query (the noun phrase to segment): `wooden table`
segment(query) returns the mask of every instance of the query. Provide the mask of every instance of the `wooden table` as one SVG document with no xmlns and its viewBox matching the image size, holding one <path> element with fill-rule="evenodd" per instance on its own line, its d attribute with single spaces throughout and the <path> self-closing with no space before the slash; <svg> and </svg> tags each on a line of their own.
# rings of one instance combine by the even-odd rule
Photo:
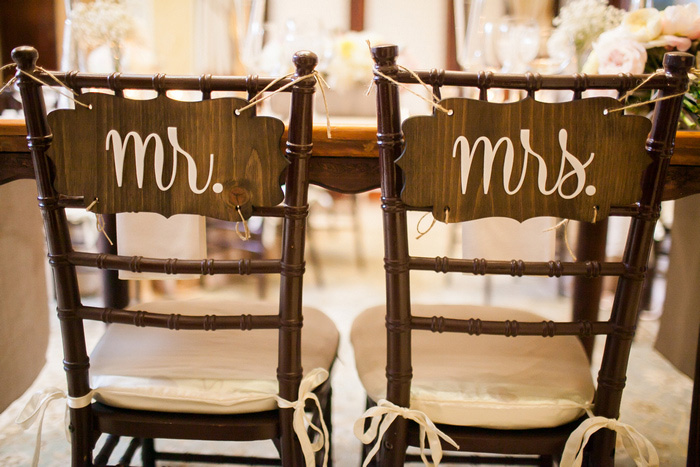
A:
<svg viewBox="0 0 700 467">
<path fill-rule="evenodd" d="M 315 125 L 313 134 L 314 148 L 310 166 L 310 178 L 312 183 L 341 193 L 357 193 L 380 187 L 380 178 L 375 125 L 332 126 L 332 140 L 327 137 L 325 125 Z M 664 200 L 676 199 L 700 192 L 700 132 L 682 132 L 678 133 L 664 192 Z M 23 120 L 0 120 L 0 184 L 19 179 L 34 179 L 33 168 L 26 141 L 26 131 Z M 598 304 L 602 289 L 602 279 L 588 279 L 576 278 L 574 289 L 574 314 L 581 319 L 597 320 Z M 577 258 L 585 260 L 604 261 L 607 222 L 594 224 L 581 223 L 581 237 L 588 240 L 577 245 Z M 698 459 L 700 442 L 700 378 L 696 378 L 694 390 L 688 459 Z M 125 306 L 126 282 L 116 280 L 116 271 L 109 271 L 106 281 L 110 286 L 104 300 L 112 306 Z M 591 341 L 585 343 L 590 356 L 592 345 Z M 698 371 L 700 374 L 700 345 L 698 355 Z M 576 297 L 589 297 L 589 300 L 576 300 Z M 115 227 L 108 221 L 107 229 Z M 584 308 L 580 303 L 589 303 Z M 591 296 L 599 299 L 590 300 Z"/>
</svg>

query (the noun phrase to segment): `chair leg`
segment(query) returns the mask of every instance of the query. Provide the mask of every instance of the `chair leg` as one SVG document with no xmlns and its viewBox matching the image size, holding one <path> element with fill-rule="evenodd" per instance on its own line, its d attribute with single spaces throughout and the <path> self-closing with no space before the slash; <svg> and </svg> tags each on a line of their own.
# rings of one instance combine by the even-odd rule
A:
<svg viewBox="0 0 700 467">
<path fill-rule="evenodd" d="M 272 440 L 279 457 L 281 458 L 282 449 L 281 448 L 281 442 L 280 438 L 275 438 Z"/>
<path fill-rule="evenodd" d="M 616 433 L 607 429 L 603 429 L 592 435 L 584 451 L 584 455 L 583 466 L 590 467 L 614 467 L 614 458 L 616 439 Z"/>
<path fill-rule="evenodd" d="M 361 450 L 361 458 L 360 460 L 361 464 L 363 463 L 372 447 L 371 445 L 363 444 L 362 443 Z M 372 458 L 368 464 L 368 467 L 375 467 L 379 464 L 377 464 L 377 459 L 376 455 Z"/>
<path fill-rule="evenodd" d="M 327 396 L 325 399 L 325 406 L 323 406 L 323 418 L 327 428 L 328 432 L 328 451 L 327 456 L 328 460 L 327 465 L 329 467 L 333 467 L 333 452 L 332 445 L 333 447 L 332 436 L 332 389 L 329 385 Z M 322 465 L 323 458 L 321 457 L 319 465 Z"/>
<path fill-rule="evenodd" d="M 321 413 L 317 412 L 315 404 L 307 405 L 307 409 L 311 408 L 312 414 L 311 422 L 316 426 L 320 428 L 321 424 L 320 421 L 322 416 L 328 432 L 328 448 L 327 455 L 328 459 L 327 466 L 332 467 L 333 463 L 332 458 L 332 420 L 331 413 L 332 391 L 330 385 L 328 385 L 317 394 L 321 408 Z M 316 465 L 322 466 L 326 451 L 322 449 L 316 453 L 315 458 Z M 311 438 L 317 434 L 313 429 L 309 428 L 307 432 Z"/>
<path fill-rule="evenodd" d="M 149 438 L 145 438 L 141 440 L 141 455 L 142 459 L 143 467 L 156 467 L 156 453 L 155 449 L 154 440 Z"/>
<path fill-rule="evenodd" d="M 71 431 L 71 463 L 72 467 L 93 466 L 93 449 L 95 441 L 88 435 L 91 431 L 91 408 L 89 406 L 81 409 L 70 409 L 71 423 L 70 429 Z"/>
<path fill-rule="evenodd" d="M 361 446 L 361 454 L 360 463 L 362 464 L 367 457 L 373 445 L 363 443 Z M 367 410 L 370 408 L 375 406 L 377 404 L 367 395 L 365 409 Z M 377 467 L 377 456 L 375 455 L 368 464 L 369 467 Z M 370 424 L 370 420 L 365 418 L 364 427 L 365 432 L 369 428 Z"/>
</svg>

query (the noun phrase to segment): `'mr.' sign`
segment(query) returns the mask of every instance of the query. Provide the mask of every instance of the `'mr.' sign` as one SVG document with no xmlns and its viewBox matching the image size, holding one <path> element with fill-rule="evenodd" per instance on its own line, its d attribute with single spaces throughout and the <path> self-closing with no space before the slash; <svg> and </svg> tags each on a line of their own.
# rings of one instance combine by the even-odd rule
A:
<svg viewBox="0 0 700 467">
<path fill-rule="evenodd" d="M 442 105 L 453 112 L 449 115 L 439 112 L 432 116 L 411 117 L 404 122 L 405 150 L 398 162 L 405 175 L 405 187 L 402 193 L 403 202 L 414 207 L 431 207 L 436 219 L 445 221 L 449 209 L 449 221 L 462 221 L 491 216 L 509 217 L 521 221 L 544 214 L 585 221 L 600 220 L 608 216 L 610 205 L 624 205 L 636 202 L 641 192 L 641 175 L 651 161 L 644 151 L 645 143 L 650 127 L 650 121 L 644 117 L 626 116 L 619 112 L 607 113 L 603 111 L 620 106 L 613 98 L 597 98 L 554 104 L 538 102 L 530 98 L 514 103 L 501 104 L 455 98 L 442 101 Z"/>
<path fill-rule="evenodd" d="M 49 153 L 56 170 L 55 187 L 61 194 L 84 197 L 86 206 L 96 201 L 92 210 L 98 213 L 141 211 L 157 212 L 167 216 L 179 213 L 197 213 L 226 220 L 240 220 L 239 209 L 245 218 L 250 216 L 253 206 L 275 206 L 283 200 L 280 177 L 287 164 L 279 145 L 285 125 L 278 119 L 254 116 L 251 110 L 238 115 L 233 112 L 246 104 L 245 100 L 226 98 L 194 102 L 176 101 L 163 96 L 150 100 L 131 100 L 103 94 L 86 94 L 80 98 L 93 109 L 57 110 L 48 115 L 55 141 Z"/>
</svg>

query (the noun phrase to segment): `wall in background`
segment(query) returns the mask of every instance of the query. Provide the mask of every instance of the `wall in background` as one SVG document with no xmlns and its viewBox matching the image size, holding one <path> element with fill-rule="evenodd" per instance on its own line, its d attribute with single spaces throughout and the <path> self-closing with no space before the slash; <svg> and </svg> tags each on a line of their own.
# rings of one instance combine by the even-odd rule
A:
<svg viewBox="0 0 700 467">
<path fill-rule="evenodd" d="M 40 52 L 40 65 L 49 69 L 55 69 L 57 65 L 56 21 L 54 15 L 54 0 L 1 0 L 0 5 L 0 43 L 2 47 L 2 64 L 11 63 L 11 49 L 21 45 L 32 45 Z"/>
</svg>

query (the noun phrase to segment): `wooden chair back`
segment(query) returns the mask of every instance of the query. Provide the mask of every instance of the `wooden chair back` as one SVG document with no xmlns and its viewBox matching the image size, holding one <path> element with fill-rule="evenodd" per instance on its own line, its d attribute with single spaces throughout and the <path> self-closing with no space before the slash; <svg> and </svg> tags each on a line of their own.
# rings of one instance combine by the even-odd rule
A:
<svg viewBox="0 0 700 467">
<path fill-rule="evenodd" d="M 279 398 L 296 401 L 302 375 L 301 356 L 302 300 L 308 180 L 308 163 L 312 148 L 312 121 L 317 57 L 309 51 L 294 55 L 295 76 L 281 79 L 248 77 L 105 74 L 101 75 L 72 72 L 50 73 L 36 66 L 38 54 L 32 47 L 19 47 L 12 52 L 17 66 L 17 80 L 25 110 L 28 136 L 56 292 L 56 305 L 61 327 L 69 398 L 81 398 L 90 393 L 89 364 L 82 321 L 91 320 L 179 330 L 270 329 L 279 331 L 278 368 Z M 100 216 L 133 211 L 155 212 L 167 216 L 190 213 L 243 224 L 251 215 L 283 219 L 281 258 L 228 260 L 128 257 L 111 254 L 74 251 L 65 212 L 65 208 L 86 208 Z M 275 274 L 280 276 L 279 313 L 265 315 L 190 316 L 83 305 L 75 267 L 133 271 L 169 274 Z M 255 439 L 266 435 L 279 441 L 283 465 L 301 465 L 303 457 L 293 426 L 293 408 L 280 408 L 278 418 L 265 413 L 258 421 L 247 417 L 198 417 L 144 412 L 137 425 L 137 413 L 125 414 L 93 405 L 69 409 L 74 465 L 91 465 L 92 451 L 100 430 L 114 426 L 127 431 L 132 423 L 136 437 L 150 438 L 165 437 L 200 439 Z M 256 106 L 241 98 L 212 96 L 216 93 L 246 92 L 249 99 L 263 91 L 291 92 L 291 107 L 285 154 L 280 144 L 285 127 L 280 119 L 256 116 Z M 45 84 L 56 85 L 56 80 L 77 94 L 75 109 L 58 110 L 47 114 L 42 93 Z M 202 101 L 184 103 L 170 98 L 168 94 L 177 90 L 201 92 Z M 125 92 L 135 90 L 157 91 L 157 98 L 145 100 L 125 99 Z"/>
<path fill-rule="evenodd" d="M 397 65 L 398 47 L 390 45 L 373 47 L 378 116 L 378 138 L 381 172 L 387 299 L 387 400 L 401 407 L 410 407 L 412 365 L 411 332 L 464 333 L 475 335 L 530 336 L 606 336 L 604 355 L 598 377 L 594 415 L 618 419 L 628 360 L 638 318 L 640 298 L 669 159 L 672 152 L 682 97 L 688 86 L 688 71 L 694 57 L 681 53 L 666 54 L 663 72 L 652 77 L 625 75 L 573 76 L 503 75 L 490 72 L 469 73 L 438 70 L 412 72 Z M 623 261 L 611 262 L 587 260 L 535 262 L 412 256 L 409 251 L 407 211 L 430 211 L 436 220 L 451 223 L 489 217 L 509 217 L 519 221 L 544 215 L 577 220 L 585 224 L 600 222 L 612 215 L 632 218 Z M 593 280 L 608 275 L 619 279 L 609 320 L 520 322 L 516 320 L 491 321 L 413 316 L 409 272 L 418 270 L 483 275 L 574 277 Z M 613 98 L 584 98 L 585 90 L 615 90 L 621 96 L 641 84 L 641 89 L 658 91 L 652 119 L 624 114 L 622 104 Z M 400 86 L 422 82 L 431 89 L 438 103 L 430 115 L 412 117 L 402 122 Z M 384 437 L 381 465 L 401 465 L 412 424 L 398 416 Z M 602 430 L 594 435 L 589 444 L 592 465 L 610 465 L 615 445 L 615 432 Z M 569 90 L 574 100 L 553 104 L 538 101 L 538 93 L 548 90 Z M 489 102 L 488 95 L 494 89 L 526 94 L 525 99 L 507 103 Z M 439 99 L 444 89 L 453 87 L 474 92 L 478 99 L 454 98 Z M 545 441 L 532 434 L 520 433 L 520 449 Z M 478 431 L 478 441 L 463 445 L 489 450 L 484 431 Z M 462 441 L 452 427 L 439 425 L 448 434 Z M 501 437 L 499 443 L 517 442 Z"/>
</svg>

